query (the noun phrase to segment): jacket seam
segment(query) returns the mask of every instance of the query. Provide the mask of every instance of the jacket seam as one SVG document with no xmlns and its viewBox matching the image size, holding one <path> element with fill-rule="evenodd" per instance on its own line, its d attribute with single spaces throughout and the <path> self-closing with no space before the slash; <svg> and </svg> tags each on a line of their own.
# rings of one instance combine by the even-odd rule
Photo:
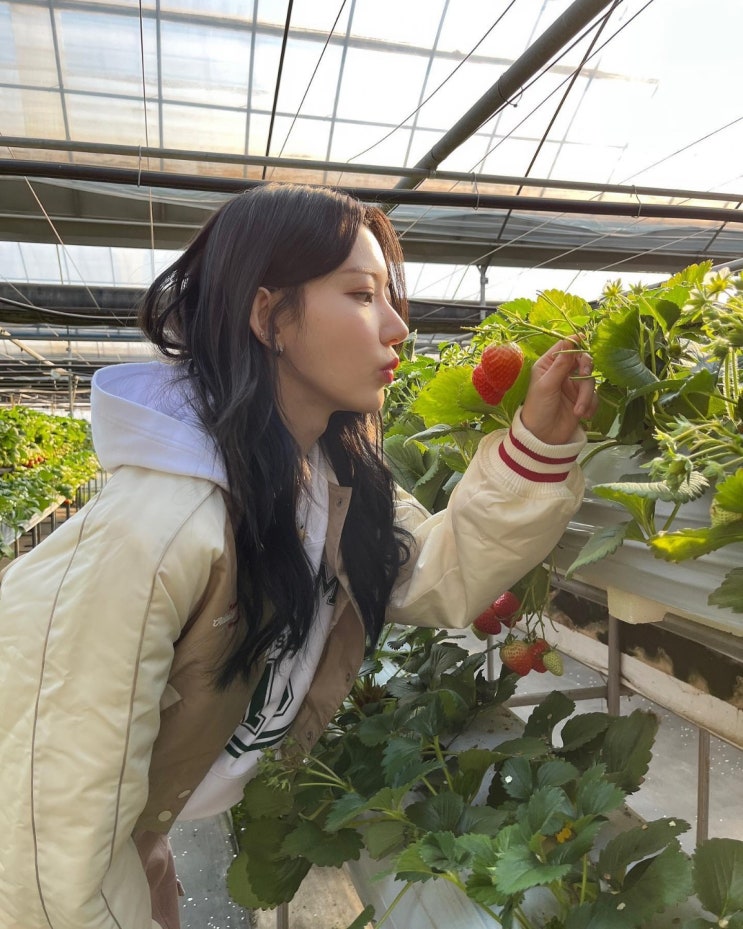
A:
<svg viewBox="0 0 743 929">
<path fill-rule="evenodd" d="M 131 723 L 142 649 L 158 571 L 173 542 L 185 525 L 205 502 L 211 494 L 211 489 L 209 494 L 205 497 L 192 509 L 187 514 L 174 530 L 171 536 L 165 544 L 161 555 L 153 569 L 150 593 L 144 612 L 137 653 L 137 659 L 130 689 L 130 699 L 125 743 L 123 747 L 121 766 L 116 794 L 115 815 L 110 845 L 109 868 L 113 859 L 113 852 L 119 825 L 120 803 L 121 793 L 131 733 Z"/>
<path fill-rule="evenodd" d="M 31 807 L 31 826 L 34 849 L 34 866 L 39 897 L 44 914 L 49 926 L 54 927 L 46 906 L 44 893 L 41 880 L 38 857 L 38 838 L 36 828 L 36 818 L 35 801 L 36 797 L 35 780 L 36 737 L 41 696 L 50 632 L 60 592 L 78 549 L 88 519 L 93 510 L 98 503 L 98 497 L 82 521 L 75 545 L 70 555 L 65 571 L 60 579 L 49 616 L 44 642 L 39 678 L 39 684 L 35 701 L 31 745 L 30 773 Z"/>
</svg>

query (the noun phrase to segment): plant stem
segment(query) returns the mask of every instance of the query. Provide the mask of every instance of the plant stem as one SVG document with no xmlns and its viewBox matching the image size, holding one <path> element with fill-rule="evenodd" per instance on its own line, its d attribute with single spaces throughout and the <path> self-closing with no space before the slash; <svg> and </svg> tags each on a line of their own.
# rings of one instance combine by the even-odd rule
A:
<svg viewBox="0 0 743 929">
<path fill-rule="evenodd" d="M 407 882 L 398 893 L 382 916 L 380 920 L 375 923 L 377 929 L 385 922 L 404 895 L 413 886 L 411 882 Z"/>
<path fill-rule="evenodd" d="M 437 735 L 434 739 L 433 744 L 434 750 L 437 758 L 441 764 L 449 789 L 453 791 L 454 788 L 450 773 L 446 764 L 442 749 L 440 740 Z"/>
<path fill-rule="evenodd" d="M 587 887 L 588 871 L 588 855 L 584 855 L 583 857 L 582 878 L 579 904 L 582 904 L 585 900 L 585 896 Z"/>
</svg>

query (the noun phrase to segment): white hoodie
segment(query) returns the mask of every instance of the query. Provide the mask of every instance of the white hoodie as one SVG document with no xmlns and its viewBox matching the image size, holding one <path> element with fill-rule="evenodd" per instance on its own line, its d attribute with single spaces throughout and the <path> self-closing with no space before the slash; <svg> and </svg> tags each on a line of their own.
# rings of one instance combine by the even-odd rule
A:
<svg viewBox="0 0 743 929">
<path fill-rule="evenodd" d="M 227 489 L 224 465 L 212 439 L 201 425 L 191 403 L 181 364 L 153 361 L 142 363 L 118 364 L 97 371 L 92 380 L 91 401 L 92 434 L 96 453 L 103 469 L 110 473 L 124 465 L 131 465 L 174 474 L 205 478 Z"/>
</svg>

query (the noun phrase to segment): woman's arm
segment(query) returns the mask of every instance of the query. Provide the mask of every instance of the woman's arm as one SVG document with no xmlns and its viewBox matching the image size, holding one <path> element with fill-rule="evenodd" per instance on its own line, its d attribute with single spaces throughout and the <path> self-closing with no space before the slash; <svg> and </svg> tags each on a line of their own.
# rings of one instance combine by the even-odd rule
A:
<svg viewBox="0 0 743 929">
<path fill-rule="evenodd" d="M 470 623 L 496 596 L 516 582 L 552 550 L 582 499 L 583 477 L 575 461 L 586 440 L 579 419 L 592 415 L 595 405 L 590 357 L 575 351 L 575 344 L 566 340 L 555 345 L 534 365 L 527 398 L 509 430 L 485 436 L 445 510 L 430 517 L 408 494 L 398 499 L 398 521 L 413 533 L 411 560 L 402 572 L 388 611 L 389 621 L 426 626 L 462 627 Z"/>
</svg>

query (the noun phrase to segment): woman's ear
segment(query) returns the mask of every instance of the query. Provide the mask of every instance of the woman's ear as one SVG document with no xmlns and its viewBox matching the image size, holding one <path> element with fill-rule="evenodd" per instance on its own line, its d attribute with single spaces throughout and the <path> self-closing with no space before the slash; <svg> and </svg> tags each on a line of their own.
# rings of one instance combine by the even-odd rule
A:
<svg viewBox="0 0 743 929">
<path fill-rule="evenodd" d="M 274 348 L 273 344 L 271 314 L 273 298 L 271 292 L 266 287 L 259 287 L 253 302 L 250 315 L 250 327 L 253 334 L 264 346 L 270 349 Z"/>
</svg>

